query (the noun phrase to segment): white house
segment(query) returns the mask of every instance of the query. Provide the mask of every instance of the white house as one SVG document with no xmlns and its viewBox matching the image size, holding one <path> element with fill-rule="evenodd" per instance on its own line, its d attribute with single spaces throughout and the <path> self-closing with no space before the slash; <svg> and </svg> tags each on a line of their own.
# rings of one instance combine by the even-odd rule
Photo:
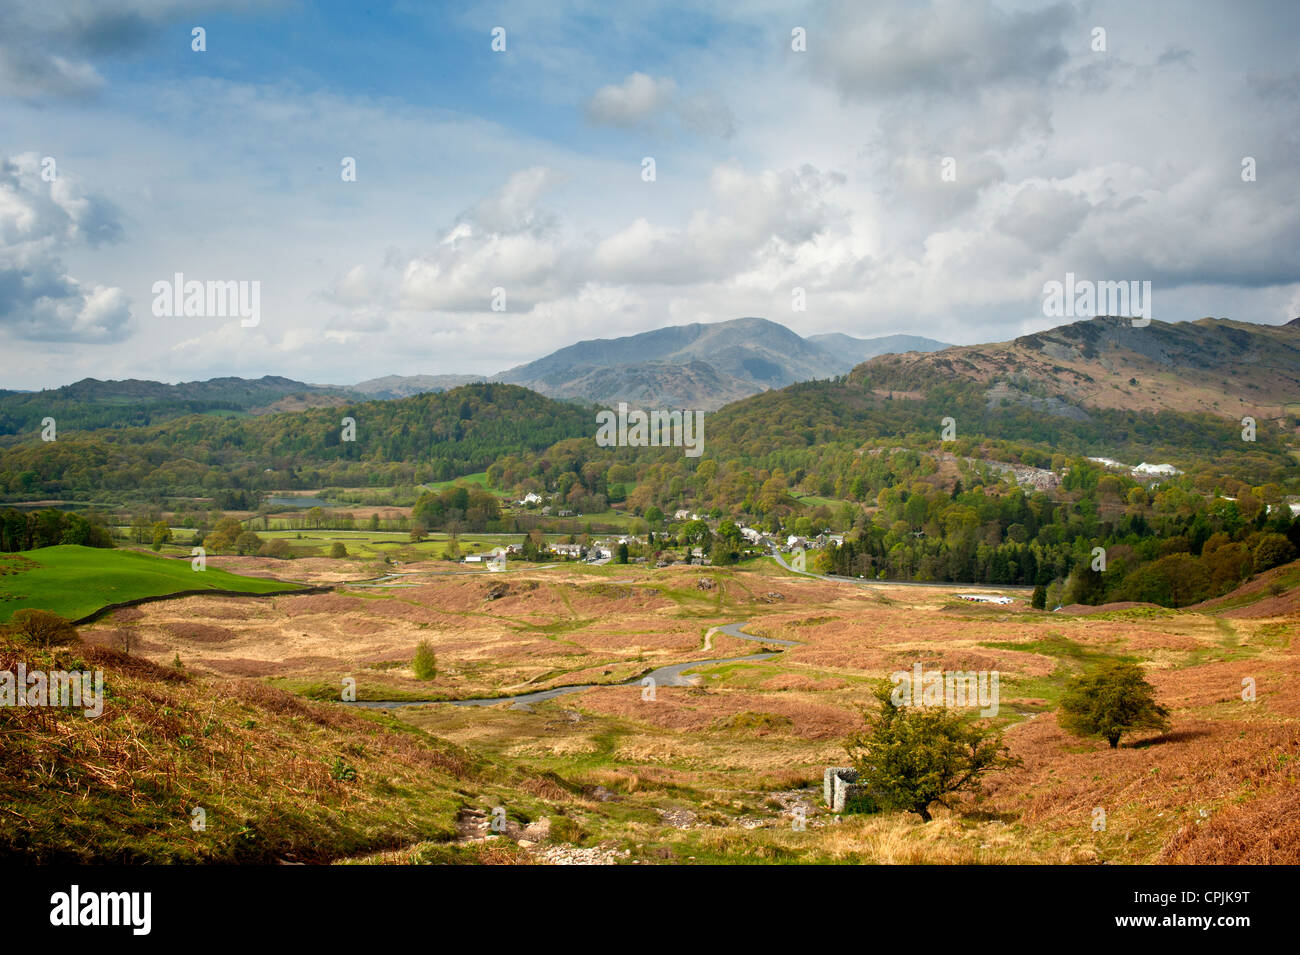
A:
<svg viewBox="0 0 1300 955">
<path fill-rule="evenodd" d="M 1131 470 L 1136 474 L 1171 476 L 1183 473 L 1182 471 L 1169 464 L 1149 464 L 1142 462 Z"/>
<path fill-rule="evenodd" d="M 959 599 L 975 602 L 990 603 L 1004 605 L 1009 604 L 1014 602 L 1013 598 L 1001 595 L 973 594 L 956 594 Z"/>
</svg>

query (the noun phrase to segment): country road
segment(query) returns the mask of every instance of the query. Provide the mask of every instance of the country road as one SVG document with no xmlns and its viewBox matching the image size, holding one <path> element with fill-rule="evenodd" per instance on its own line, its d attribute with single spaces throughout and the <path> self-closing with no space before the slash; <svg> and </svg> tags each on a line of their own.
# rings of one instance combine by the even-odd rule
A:
<svg viewBox="0 0 1300 955">
<path fill-rule="evenodd" d="M 947 582 L 943 581 L 927 582 L 884 580 L 819 574 L 804 570 L 799 570 L 789 565 L 778 551 L 774 551 L 771 555 L 782 568 L 793 573 L 828 581 L 861 585 L 951 589 L 978 589 L 1026 593 L 1032 593 L 1033 587 L 1025 585 L 988 584 L 972 582 Z"/>
</svg>

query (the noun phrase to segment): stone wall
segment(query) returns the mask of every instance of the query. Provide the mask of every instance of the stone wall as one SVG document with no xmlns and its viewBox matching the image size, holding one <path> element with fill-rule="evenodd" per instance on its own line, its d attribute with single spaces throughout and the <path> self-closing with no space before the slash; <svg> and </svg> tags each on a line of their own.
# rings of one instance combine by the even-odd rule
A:
<svg viewBox="0 0 1300 955">
<path fill-rule="evenodd" d="M 833 813 L 843 813 L 850 802 L 861 797 L 871 797 L 871 792 L 866 786 L 858 784 L 859 772 L 851 767 L 830 767 L 825 770 L 823 781 L 823 795 L 825 804 Z M 875 801 L 873 796 L 867 803 L 874 807 Z M 866 811 L 876 811 L 874 808 Z"/>
<path fill-rule="evenodd" d="M 852 783 L 858 779 L 858 772 L 850 767 L 830 767 L 825 770 L 823 784 L 823 794 L 825 805 L 833 808 L 836 800 L 836 794 L 843 782 Z"/>
</svg>

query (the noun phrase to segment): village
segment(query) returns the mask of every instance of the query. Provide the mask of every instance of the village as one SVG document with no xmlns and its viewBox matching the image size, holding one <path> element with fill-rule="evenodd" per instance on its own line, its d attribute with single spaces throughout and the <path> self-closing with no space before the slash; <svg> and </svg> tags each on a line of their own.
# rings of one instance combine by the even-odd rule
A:
<svg viewBox="0 0 1300 955">
<path fill-rule="evenodd" d="M 679 560 L 707 566 L 713 563 L 709 546 L 699 542 L 700 537 L 710 541 L 718 536 L 723 523 L 688 509 L 677 509 L 672 516 L 673 525 L 661 532 L 591 535 L 561 535 L 566 540 L 542 543 L 536 554 L 540 560 L 560 559 L 598 565 L 611 563 L 652 564 L 657 567 L 667 567 Z M 740 557 L 800 553 L 843 544 L 844 536 L 827 530 L 813 536 L 773 534 L 743 525 L 734 525 L 742 541 Z M 503 570 L 508 559 L 524 557 L 524 544 L 508 543 L 483 552 L 465 554 L 461 564 L 486 566 L 489 571 Z M 567 509 L 556 510 L 534 491 L 511 503 L 521 508 L 536 508 L 542 516 L 579 517 L 583 515 Z"/>
</svg>

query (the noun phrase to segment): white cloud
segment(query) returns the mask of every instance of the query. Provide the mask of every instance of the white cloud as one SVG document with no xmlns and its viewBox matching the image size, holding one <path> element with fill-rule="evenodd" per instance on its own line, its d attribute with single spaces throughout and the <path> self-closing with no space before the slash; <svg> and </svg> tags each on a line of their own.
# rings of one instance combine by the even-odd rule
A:
<svg viewBox="0 0 1300 955">
<path fill-rule="evenodd" d="M 51 167 L 56 178 L 47 182 L 42 176 L 42 158 L 34 153 L 25 153 L 0 162 L 0 326 L 16 337 L 34 340 L 104 342 L 124 337 L 131 316 L 130 303 L 122 289 L 77 280 L 68 273 L 60 254 L 77 245 L 94 245 L 117 240 L 122 234 L 113 209 L 105 200 L 82 193 L 79 181 Z"/>
<path fill-rule="evenodd" d="M 676 84 L 669 78 L 656 79 L 639 72 L 633 72 L 620 84 L 610 84 L 599 89 L 585 105 L 585 111 L 589 120 L 594 123 L 628 127 L 634 126 L 666 108 L 672 100 L 676 91 Z"/>
</svg>

